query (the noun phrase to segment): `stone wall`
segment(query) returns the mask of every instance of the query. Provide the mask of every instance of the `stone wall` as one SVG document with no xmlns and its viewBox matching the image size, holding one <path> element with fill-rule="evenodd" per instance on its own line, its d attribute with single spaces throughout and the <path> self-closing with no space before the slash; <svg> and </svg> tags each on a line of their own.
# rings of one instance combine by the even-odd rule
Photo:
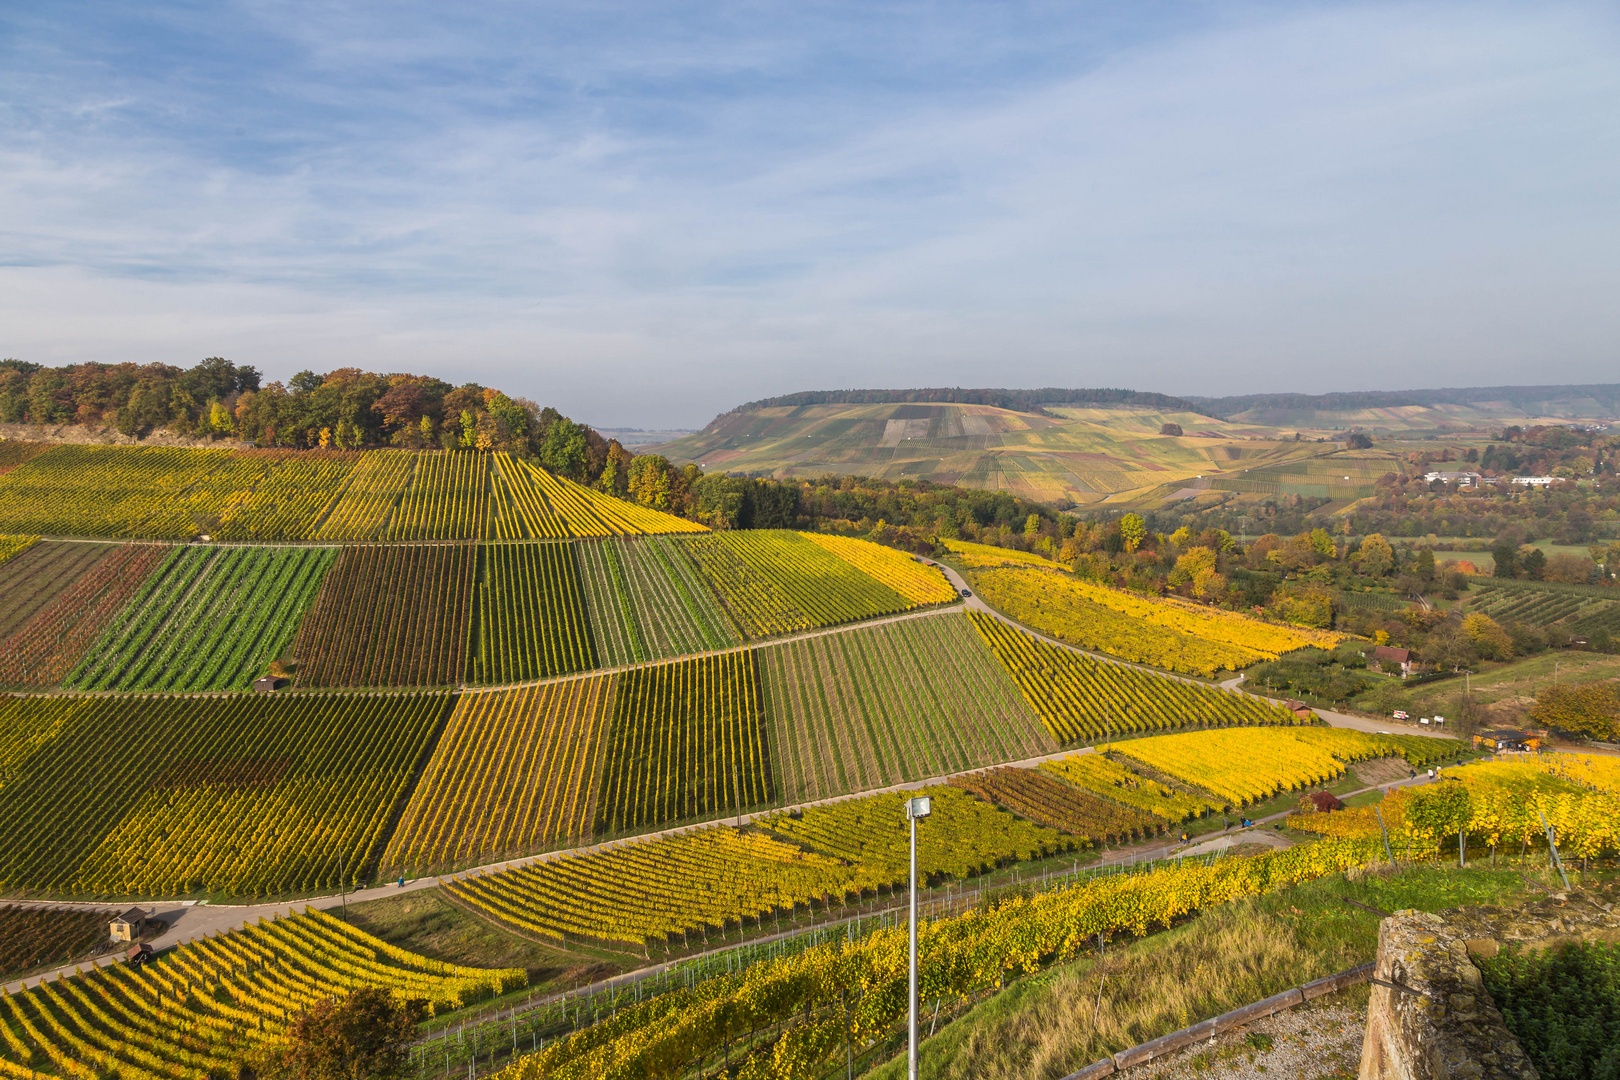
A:
<svg viewBox="0 0 1620 1080">
<path fill-rule="evenodd" d="M 1546 895 L 1514 908 L 1483 907 L 1453 910 L 1435 914 L 1404 910 L 1382 921 L 1359 1080 L 1447 1080 L 1466 1077 L 1481 1080 L 1519 1080 L 1540 1077 L 1489 998 L 1472 956 L 1493 957 L 1509 942 L 1533 950 L 1582 941 L 1620 942 L 1620 918 L 1612 893 L 1570 891 Z"/>
</svg>

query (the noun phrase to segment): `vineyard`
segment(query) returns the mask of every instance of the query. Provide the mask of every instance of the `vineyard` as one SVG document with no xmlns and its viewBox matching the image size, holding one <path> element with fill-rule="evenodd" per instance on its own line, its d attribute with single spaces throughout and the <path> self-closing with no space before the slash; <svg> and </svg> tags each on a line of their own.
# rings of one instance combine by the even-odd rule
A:
<svg viewBox="0 0 1620 1080">
<path fill-rule="evenodd" d="M 1104 661 L 1035 638 L 981 612 L 969 612 L 977 629 L 1025 694 L 1025 698 L 1061 744 L 1098 738 L 1108 734 L 1168 730 L 1191 726 L 1294 724 L 1291 713 L 1261 700 Z"/>
<path fill-rule="evenodd" d="M 129 544 L 115 547 L 0 642 L 0 688 L 47 690 L 62 683 L 167 553 L 167 547 L 149 544 Z M 22 564 L 21 557 L 7 567 Z"/>
<path fill-rule="evenodd" d="M 1148 813 L 1130 809 L 1088 793 L 1038 770 L 1002 767 L 951 778 L 950 782 L 985 801 L 1045 826 L 1099 846 L 1122 844 L 1145 839 L 1164 833 L 1164 821 Z"/>
<path fill-rule="evenodd" d="M 553 509 L 566 523 L 571 533 L 579 537 L 676 533 L 703 533 L 708 531 L 704 526 L 603 494 L 525 464 L 521 467 L 526 469 Z"/>
<path fill-rule="evenodd" d="M 1054 638 L 1136 662 L 1207 677 L 1222 669 L 1238 670 L 1298 648 L 1314 645 L 1330 647 L 1343 639 L 1341 635 L 1273 625 L 1232 613 L 1168 599 L 1152 599 L 1077 579 L 1067 572 L 992 567 L 968 572 L 968 581 L 987 603 L 1016 620 Z"/>
<path fill-rule="evenodd" d="M 250 449 L 240 450 L 33 444 L 7 441 L 0 445 L 0 533 L 177 540 L 203 535 L 234 541 L 516 540 L 707 532 L 704 526 L 586 488 L 500 452 L 381 449 L 361 451 Z"/>
<path fill-rule="evenodd" d="M 1538 843 L 1545 854 L 1544 818 L 1555 831 L 1563 857 L 1595 857 L 1620 852 L 1620 795 L 1587 789 L 1560 774 L 1562 767 L 1544 755 L 1540 761 L 1493 762 L 1446 770 L 1446 780 L 1437 787 L 1407 788 L 1394 791 L 1376 806 L 1323 814 L 1297 814 L 1289 817 L 1291 827 L 1333 838 L 1378 838 L 1387 830 L 1393 848 L 1404 857 L 1447 849 L 1455 856 L 1459 825 L 1469 838 L 1495 848 L 1505 846 L 1522 861 L 1527 850 Z M 1462 800 L 1437 816 L 1416 811 L 1436 796 L 1445 801 L 1454 782 L 1466 792 Z"/>
<path fill-rule="evenodd" d="M 258 475 L 251 491 L 227 505 L 220 513 L 220 524 L 214 534 L 216 539 L 276 541 L 303 539 L 344 488 L 356 463 L 355 455 L 331 451 L 239 450 L 233 461 L 262 461 L 265 469 Z"/>
<path fill-rule="evenodd" d="M 455 682 L 461 673 L 467 638 L 476 547 L 463 545 L 407 545 L 345 547 L 323 580 L 314 604 L 300 626 L 293 647 L 300 687 L 378 686 L 385 687 L 446 685 Z"/>
<path fill-rule="evenodd" d="M 772 769 L 763 732 L 754 652 L 744 651 L 632 669 L 620 675 L 594 829 L 604 833 L 637 832 L 673 821 L 718 815 L 766 803 L 773 798 Z"/>
<path fill-rule="evenodd" d="M 894 887 L 905 879 L 909 860 L 902 813 L 905 795 L 890 793 L 769 817 L 759 829 L 709 828 L 447 883 L 444 887 L 465 904 L 529 933 L 555 938 L 574 936 L 637 944 L 691 937 L 751 922 L 758 926 L 773 913 L 790 913 L 798 905 L 846 904 Z M 934 809 L 925 829 L 919 830 L 919 875 L 965 877 L 1011 861 L 1070 849 L 1074 842 L 1054 831 L 1013 817 L 956 788 L 929 787 Z"/>
<path fill-rule="evenodd" d="M 386 539 L 396 508 L 410 486 L 415 467 L 415 455 L 412 451 L 385 449 L 362 454 L 348 475 L 350 480 L 322 522 L 312 522 L 306 531 L 310 539 L 320 542 L 347 540 L 369 541 Z"/>
<path fill-rule="evenodd" d="M 419 875 L 533 852 L 589 838 L 605 757 L 607 724 L 616 695 L 616 676 L 596 676 L 513 690 L 462 694 L 381 860 L 382 873 Z"/>
<path fill-rule="evenodd" d="M 1115 753 L 1210 793 L 1235 806 L 1247 806 L 1287 790 L 1304 789 L 1342 776 L 1346 763 L 1386 756 L 1404 756 L 1413 767 L 1424 767 L 1457 755 L 1457 741 L 1410 735 L 1376 735 L 1344 729 L 1313 727 L 1286 729 L 1196 731 L 1132 740 L 1116 745 Z"/>
<path fill-rule="evenodd" d="M 89 953 L 106 939 L 110 912 L 69 908 L 29 908 L 18 905 L 0 905 L 0 980 L 8 980 L 24 973 L 55 965 L 65 964 Z"/>
<path fill-rule="evenodd" d="M 1522 622 L 1544 627 L 1557 626 L 1572 635 L 1589 635 L 1601 629 L 1620 635 L 1620 599 L 1615 599 L 1615 590 L 1596 587 L 1514 580 L 1481 579 L 1475 584 L 1476 594 L 1470 601 L 1469 610 L 1483 613 L 1500 622 Z"/>
<path fill-rule="evenodd" d="M 1050 752 L 1056 748 L 1004 672 L 983 647 L 969 623 L 955 614 L 904 621 L 783 643 L 757 650 L 776 777 L 784 801 L 798 803 Z"/>
<path fill-rule="evenodd" d="M 498 1074 L 499 1080 L 590 1080 L 604 1076 L 675 1078 L 728 1056 L 740 1075 L 818 1076 L 844 1061 L 845 1043 L 861 1047 L 888 1034 L 905 1017 L 907 968 L 906 929 L 882 928 L 860 939 L 837 940 L 617 1009 L 614 1017 L 523 1058 Z M 1190 913 L 1367 863 L 1381 853 L 1374 841 L 1334 841 L 1248 858 L 1182 866 L 1141 874 L 1109 876 L 922 925 L 919 934 L 919 997 L 954 999 L 1001 986 L 1008 972 L 1032 972 L 1079 957 L 1099 935 L 1142 934 L 1154 926 L 1171 926 Z"/>
<path fill-rule="evenodd" d="M 478 627 L 472 665 L 472 681 L 486 685 L 546 678 L 597 667 L 598 659 L 583 601 L 572 543 L 497 543 L 480 545 L 481 562 L 477 593 Z"/>
<path fill-rule="evenodd" d="M 482 535 L 487 511 L 488 487 L 487 454 L 448 451 L 426 451 L 417 453 L 415 476 L 389 523 L 388 536 L 389 540 L 451 540 L 476 539 Z"/>
<path fill-rule="evenodd" d="M 1221 809 L 1206 798 L 1181 791 L 1137 773 L 1102 753 L 1084 753 L 1042 763 L 1041 769 L 1101 798 L 1173 823 L 1180 823 Z"/>
<path fill-rule="evenodd" d="M 184 691 L 244 690 L 285 650 L 337 552 L 327 548 L 175 547 L 96 645 L 65 682 L 70 688 L 85 690 L 161 690 Z"/>
<path fill-rule="evenodd" d="M 672 540 L 660 537 L 633 537 L 576 543 L 598 651 L 604 666 L 618 666 L 731 647 L 741 643 L 738 634 L 689 559 Z"/>
<path fill-rule="evenodd" d="M 416 769 L 451 705 L 445 694 L 343 696 L 328 695 L 66 699 L 13 698 L 0 705 L 0 757 L 12 779 L 0 787 L 0 819 L 14 823 L 6 845 L 0 848 L 0 888 L 84 895 L 170 895 L 201 891 L 241 896 L 281 895 L 334 887 L 344 867 L 346 881 L 363 875 L 381 852 L 384 828 L 406 796 Z M 140 748 L 140 768 L 102 767 L 128 758 L 131 746 Z M 83 783 L 88 768 L 96 769 L 96 784 Z"/>
<path fill-rule="evenodd" d="M 567 538 L 570 534 L 566 525 L 548 503 L 532 469 L 503 452 L 492 454 L 490 513 L 484 536 L 489 539 L 510 540 Z"/>
<path fill-rule="evenodd" d="M 51 444 L 47 443 L 10 439 L 0 440 L 0 477 L 26 463 L 50 448 Z"/>
<path fill-rule="evenodd" d="M 112 554 L 115 548 L 104 544 L 49 541 L 32 545 L 0 565 L 0 592 L 7 600 L 0 608 L 0 645 L 41 610 L 48 606 L 98 562 Z"/>
<path fill-rule="evenodd" d="M 780 531 L 743 531 L 682 538 L 679 542 L 699 567 L 731 617 L 747 638 L 757 639 L 903 612 L 918 605 L 800 534 Z"/>
<path fill-rule="evenodd" d="M 189 538 L 199 531 L 189 514 L 218 515 L 230 497 L 241 490 L 241 477 L 231 476 L 221 485 L 205 483 L 211 474 L 231 462 L 230 451 L 144 447 L 134 448 L 85 445 L 56 445 L 0 477 L 0 532 L 101 537 Z"/>
<path fill-rule="evenodd" d="M 33 547 L 40 538 L 31 536 L 0 535 L 0 566 Z"/>
<path fill-rule="evenodd" d="M 443 1013 L 526 985 L 524 971 L 462 968 L 406 952 L 321 913 L 306 912 L 185 944 L 140 967 L 117 964 L 51 982 L 26 992 L 0 998 L 0 1072 L 19 1078 L 53 1066 L 63 1076 L 116 1076 L 131 1079 L 233 1075 L 251 1050 L 284 1036 L 297 1014 L 309 1004 L 362 987 L 387 988 L 400 998 L 424 1000 L 432 1013 Z"/>
<path fill-rule="evenodd" d="M 921 605 L 953 602 L 958 598 L 955 589 L 939 570 L 925 565 L 918 559 L 903 552 L 863 540 L 826 534 L 802 533 L 803 537 L 832 553 L 893 590 L 914 604 Z"/>
</svg>

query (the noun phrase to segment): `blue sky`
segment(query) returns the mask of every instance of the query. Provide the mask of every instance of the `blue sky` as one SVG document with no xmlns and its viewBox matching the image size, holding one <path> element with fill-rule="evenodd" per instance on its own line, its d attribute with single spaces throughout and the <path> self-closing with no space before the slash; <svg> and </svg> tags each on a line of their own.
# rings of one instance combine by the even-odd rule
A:
<svg viewBox="0 0 1620 1080">
<path fill-rule="evenodd" d="M 612 4 L 22 3 L 0 7 L 0 354 L 47 363 L 123 359 L 187 364 L 216 353 L 282 378 L 303 367 L 420 371 L 509 388 L 600 426 L 696 426 L 742 400 L 814 387 L 1107 385 L 1203 394 L 1620 380 L 1620 11 L 1611 4 Z"/>
</svg>

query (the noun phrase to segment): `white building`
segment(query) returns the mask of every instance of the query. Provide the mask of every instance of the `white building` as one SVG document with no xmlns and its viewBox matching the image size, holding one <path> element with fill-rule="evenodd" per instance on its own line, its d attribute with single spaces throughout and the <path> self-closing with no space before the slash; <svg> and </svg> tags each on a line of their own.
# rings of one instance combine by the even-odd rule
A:
<svg viewBox="0 0 1620 1080">
<path fill-rule="evenodd" d="M 1518 476 L 1511 479 L 1512 484 L 1532 487 L 1543 486 L 1548 486 L 1558 481 L 1558 478 L 1549 476 Z"/>
</svg>

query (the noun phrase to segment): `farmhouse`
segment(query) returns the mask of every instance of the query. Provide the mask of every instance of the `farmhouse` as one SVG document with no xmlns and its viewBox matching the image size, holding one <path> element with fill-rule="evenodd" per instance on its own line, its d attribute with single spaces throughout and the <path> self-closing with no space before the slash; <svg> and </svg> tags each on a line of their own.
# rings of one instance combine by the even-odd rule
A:
<svg viewBox="0 0 1620 1080">
<path fill-rule="evenodd" d="M 1413 669 L 1410 649 L 1391 646 L 1377 645 L 1368 656 L 1368 659 L 1379 664 L 1382 669 L 1388 671 L 1398 665 L 1403 678 L 1407 677 Z"/>
</svg>

